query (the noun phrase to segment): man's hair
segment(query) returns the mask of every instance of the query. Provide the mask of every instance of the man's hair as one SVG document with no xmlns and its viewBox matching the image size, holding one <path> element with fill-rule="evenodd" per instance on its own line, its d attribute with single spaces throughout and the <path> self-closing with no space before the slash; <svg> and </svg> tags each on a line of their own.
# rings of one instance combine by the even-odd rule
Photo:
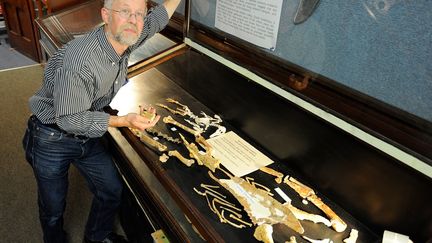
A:
<svg viewBox="0 0 432 243">
<path fill-rule="evenodd" d="M 111 8 L 113 3 L 115 0 L 104 0 L 104 7 L 107 8 Z M 147 0 L 143 0 L 146 2 L 147 4 Z"/>
<path fill-rule="evenodd" d="M 111 8 L 112 6 L 112 4 L 114 0 L 104 0 L 104 7 L 107 8 Z"/>
</svg>

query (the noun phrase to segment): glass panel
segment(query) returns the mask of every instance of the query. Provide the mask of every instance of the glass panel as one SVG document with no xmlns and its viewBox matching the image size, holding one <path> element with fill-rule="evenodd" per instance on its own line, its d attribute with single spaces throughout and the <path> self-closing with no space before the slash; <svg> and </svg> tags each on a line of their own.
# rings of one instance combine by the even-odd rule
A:
<svg viewBox="0 0 432 243">
<path fill-rule="evenodd" d="M 185 10 L 185 0 L 181 0 L 181 1 L 178 7 L 175 12 L 179 14 L 184 16 Z M 151 0 L 151 2 L 159 4 L 162 4 L 163 2 L 163 0 Z"/>
<path fill-rule="evenodd" d="M 174 46 L 176 43 L 168 38 L 167 38 L 160 34 L 156 34 L 156 35 L 146 41 L 146 43 L 131 53 L 131 54 L 128 61 L 129 66 L 133 65 L 162 51 L 163 50 L 167 49 L 170 47 Z"/>
<path fill-rule="evenodd" d="M 253 7 L 272 9 L 271 3 L 281 2 L 280 16 L 274 48 L 265 48 L 255 44 L 255 48 L 264 51 L 273 56 L 330 79 L 427 120 L 432 121 L 432 61 L 432 6 L 432 1 L 378 0 L 342 1 L 297 0 L 291 1 L 274 0 L 270 1 L 258 0 L 238 0 L 234 1 L 220 0 L 213 1 L 203 0 L 192 0 L 192 19 L 221 34 L 221 28 L 216 28 L 215 21 L 217 11 L 238 20 L 232 27 L 239 28 L 230 35 L 222 31 L 226 37 L 254 45 L 250 40 L 241 37 L 240 32 L 247 32 L 248 27 L 240 13 L 245 14 L 253 13 Z M 230 13 L 232 5 L 234 10 Z"/>
</svg>

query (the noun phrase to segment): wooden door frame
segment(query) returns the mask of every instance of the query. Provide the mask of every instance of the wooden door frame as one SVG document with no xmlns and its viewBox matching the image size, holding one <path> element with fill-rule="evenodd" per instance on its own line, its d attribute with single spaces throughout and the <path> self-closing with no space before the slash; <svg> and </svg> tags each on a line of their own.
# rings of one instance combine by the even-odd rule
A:
<svg viewBox="0 0 432 243">
<path fill-rule="evenodd" d="M 23 2 L 26 5 L 21 7 L 26 8 L 29 14 L 32 34 L 31 32 L 31 35 L 32 41 L 34 44 L 35 52 L 33 57 L 31 53 L 21 52 L 21 53 L 37 62 L 40 62 L 41 58 L 41 50 L 39 42 L 39 35 L 37 27 L 35 22 L 36 16 L 37 18 L 35 11 L 35 5 L 33 4 L 33 0 L 23 0 Z M 11 44 L 10 23 L 7 22 L 9 18 L 7 9 L 5 6 L 4 0 L 0 0 L 0 4 L 1 4 L 5 21 L 8 37 Z"/>
</svg>

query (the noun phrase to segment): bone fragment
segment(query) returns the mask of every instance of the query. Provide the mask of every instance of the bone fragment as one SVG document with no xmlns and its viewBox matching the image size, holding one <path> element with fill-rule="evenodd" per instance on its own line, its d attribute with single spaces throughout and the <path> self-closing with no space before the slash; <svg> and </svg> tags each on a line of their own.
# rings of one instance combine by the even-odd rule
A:
<svg viewBox="0 0 432 243">
<path fill-rule="evenodd" d="M 271 224 L 280 223 L 284 224 L 300 234 L 304 233 L 304 230 L 297 218 L 292 213 L 289 209 L 273 198 L 268 195 L 266 191 L 255 187 L 242 178 L 238 177 L 233 177 L 230 179 L 217 179 L 209 170 L 208 172 L 209 176 L 217 181 L 225 188 L 233 194 L 233 195 L 241 204 L 251 220 L 253 224 L 259 225 L 264 224 Z"/>
<path fill-rule="evenodd" d="M 140 137 L 140 141 L 141 141 L 147 145 L 158 150 L 158 151 L 162 152 L 167 150 L 167 146 L 164 145 L 155 140 L 148 136 L 143 133 L 142 133 Z"/>
<path fill-rule="evenodd" d="M 167 124 L 171 124 L 176 126 L 193 135 L 196 137 L 200 135 L 200 132 L 196 131 L 195 130 L 188 127 L 180 123 L 175 120 L 170 116 L 167 116 L 163 118 L 163 122 Z"/>
<path fill-rule="evenodd" d="M 162 132 L 157 130 L 153 127 L 149 128 L 147 128 L 146 131 L 151 134 L 155 136 L 161 137 L 162 138 L 170 142 L 178 144 L 181 144 L 181 140 L 177 138 L 174 138 Z"/>
<path fill-rule="evenodd" d="M 311 221 L 315 223 L 322 223 L 328 227 L 331 227 L 331 222 L 327 219 L 319 215 L 309 213 L 300 209 L 299 209 L 292 205 L 290 204 L 285 204 L 283 205 L 287 205 L 289 208 L 293 213 L 297 219 L 302 220 L 306 220 Z"/>
<path fill-rule="evenodd" d="M 230 218 L 234 219 L 240 222 L 249 227 L 252 227 L 252 223 L 247 222 L 243 220 L 239 217 L 236 215 L 231 213 L 229 216 L 230 216 Z"/>
<path fill-rule="evenodd" d="M 196 160 L 199 165 L 203 165 L 210 169 L 213 173 L 218 167 L 219 169 L 220 161 L 212 156 L 211 153 L 207 152 L 205 153 L 201 153 L 197 146 L 193 143 L 189 143 L 184 137 L 181 133 L 180 135 L 181 139 L 182 139 L 184 144 L 188 150 L 190 154 L 189 155 Z"/>
<path fill-rule="evenodd" d="M 272 175 L 276 177 L 275 180 L 279 185 L 281 183 L 284 176 L 282 173 L 268 167 L 261 167 L 260 170 L 268 174 Z"/>
<path fill-rule="evenodd" d="M 347 225 L 341 218 L 318 197 L 312 189 L 301 183 L 292 177 L 287 176 L 284 178 L 284 182 L 293 189 L 303 198 L 305 198 L 311 202 L 317 207 L 325 213 L 330 219 L 331 224 L 333 229 L 334 229 L 338 232 L 342 232 L 346 229 Z"/>
<path fill-rule="evenodd" d="M 217 130 L 208 137 L 213 138 L 226 133 L 226 127 L 216 124 L 212 126 L 217 127 Z"/>
<path fill-rule="evenodd" d="M 226 196 L 215 190 L 212 188 L 219 188 L 219 186 L 215 186 L 206 184 L 201 184 L 199 185 L 208 191 L 214 192 L 213 193 L 218 195 L 223 198 L 226 198 Z"/>
<path fill-rule="evenodd" d="M 222 209 L 226 210 L 230 212 L 239 218 L 242 218 L 243 217 L 242 214 L 239 213 L 234 211 L 233 209 L 222 206 L 221 205 L 221 209 Z"/>
<path fill-rule="evenodd" d="M 297 243 L 295 236 L 291 236 L 289 241 L 285 241 L 285 243 Z"/>
<path fill-rule="evenodd" d="M 140 104 L 139 108 L 140 110 L 140 115 L 148 119 L 150 122 L 154 120 L 156 116 L 156 114 L 152 112 L 151 112 L 147 109 L 143 108 Z"/>
<path fill-rule="evenodd" d="M 237 228 L 245 228 L 247 227 L 243 224 L 237 224 L 227 219 L 226 218 L 224 214 L 225 211 L 222 209 L 220 216 L 219 214 L 222 223 L 227 223 Z"/>
<path fill-rule="evenodd" d="M 159 161 L 162 161 L 160 162 L 165 163 L 169 158 L 169 156 L 165 153 L 164 153 L 159 157 Z"/>
<path fill-rule="evenodd" d="M 195 140 L 200 146 L 201 144 L 201 147 L 205 149 L 207 153 L 211 153 L 212 149 L 212 147 L 206 140 L 203 136 L 200 135 L 196 137 Z"/>
<path fill-rule="evenodd" d="M 312 243 L 333 243 L 333 241 L 327 238 L 319 240 L 317 240 L 310 238 L 306 236 L 301 236 L 305 239 Z"/>
<path fill-rule="evenodd" d="M 177 114 L 181 116 L 185 116 L 187 113 L 186 111 L 178 109 L 174 110 L 174 109 L 168 107 L 168 106 L 161 104 L 155 104 L 158 106 L 165 109 L 174 114 Z"/>
<path fill-rule="evenodd" d="M 250 177 L 245 177 L 246 181 L 255 187 L 258 188 L 265 190 L 270 196 L 275 196 L 273 195 L 275 194 L 271 193 L 271 189 L 270 189 L 267 187 L 254 181 L 254 178 Z"/>
<path fill-rule="evenodd" d="M 344 243 L 356 243 L 358 236 L 358 231 L 355 229 L 351 229 L 349 237 L 343 240 Z"/>
<path fill-rule="evenodd" d="M 258 226 L 257 226 L 254 233 L 254 236 L 256 239 L 265 243 L 272 243 L 274 242 L 272 237 L 273 229 L 271 225 L 267 224 L 262 224 Z"/>
<path fill-rule="evenodd" d="M 194 163 L 194 160 L 192 159 L 188 159 L 186 158 L 182 155 L 176 150 L 172 150 L 174 151 L 169 151 L 168 154 L 169 156 L 173 156 L 180 160 L 182 163 L 189 167 Z"/>
<path fill-rule="evenodd" d="M 238 208 L 234 206 L 236 205 L 225 200 L 222 200 L 218 198 L 214 198 L 213 201 L 213 203 L 211 204 L 215 205 L 215 203 L 218 203 L 225 206 L 232 208 L 236 210 L 241 210 Z"/>
</svg>

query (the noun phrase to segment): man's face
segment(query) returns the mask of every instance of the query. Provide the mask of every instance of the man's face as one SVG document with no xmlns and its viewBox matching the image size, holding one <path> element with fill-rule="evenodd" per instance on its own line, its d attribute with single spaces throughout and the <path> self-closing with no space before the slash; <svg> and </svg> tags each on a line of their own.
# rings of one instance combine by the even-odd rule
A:
<svg viewBox="0 0 432 243">
<path fill-rule="evenodd" d="M 103 8 L 102 12 L 102 16 L 104 21 L 107 25 L 107 32 L 109 36 L 122 45 L 127 46 L 133 45 L 138 39 L 143 28 L 144 23 L 144 19 L 147 9 L 145 0 L 114 0 L 111 9 Z"/>
</svg>

